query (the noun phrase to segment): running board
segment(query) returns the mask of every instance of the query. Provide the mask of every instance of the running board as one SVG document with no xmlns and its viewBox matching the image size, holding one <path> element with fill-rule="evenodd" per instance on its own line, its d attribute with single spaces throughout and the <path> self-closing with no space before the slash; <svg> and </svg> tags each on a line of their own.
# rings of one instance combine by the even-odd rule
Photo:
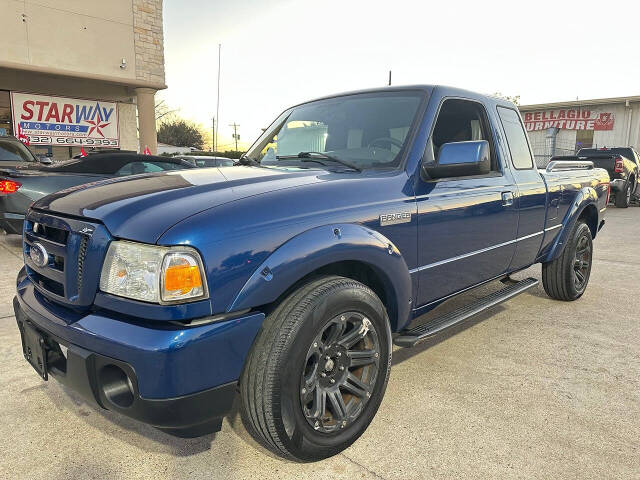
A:
<svg viewBox="0 0 640 480">
<path fill-rule="evenodd" d="M 538 285 L 539 280 L 534 278 L 527 278 L 504 288 L 472 303 L 461 307 L 429 322 L 409 330 L 402 331 L 394 340 L 394 344 L 403 347 L 413 347 L 418 343 L 448 328 L 458 324 L 477 314 L 506 301 Z"/>
</svg>

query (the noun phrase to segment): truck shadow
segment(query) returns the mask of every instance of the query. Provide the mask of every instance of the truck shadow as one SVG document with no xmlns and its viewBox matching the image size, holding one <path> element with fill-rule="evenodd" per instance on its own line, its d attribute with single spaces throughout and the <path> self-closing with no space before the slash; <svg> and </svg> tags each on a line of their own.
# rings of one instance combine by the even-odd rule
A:
<svg viewBox="0 0 640 480">
<path fill-rule="evenodd" d="M 162 453 L 177 457 L 188 457 L 216 449 L 212 448 L 219 434 L 226 437 L 226 441 L 221 439 L 217 442 L 229 443 L 229 437 L 223 433 L 231 430 L 237 439 L 230 441 L 235 442 L 239 441 L 250 449 L 255 450 L 278 461 L 283 460 L 254 440 L 247 430 L 240 413 L 240 398 L 237 394 L 231 410 L 223 422 L 222 431 L 194 438 L 183 438 L 172 436 L 153 427 L 88 403 L 73 391 L 59 384 L 50 384 L 56 386 L 52 388 L 46 388 L 47 394 L 58 411 L 71 411 L 76 418 L 86 423 L 90 430 L 98 431 L 119 441 L 149 452 Z"/>
<path fill-rule="evenodd" d="M 508 302 L 504 305 L 500 304 L 487 310 L 424 341 L 414 347 L 406 348 L 396 348 L 393 353 L 392 365 L 397 365 L 437 345 L 507 309 Z M 438 317 L 504 287 L 499 281 L 493 281 L 456 297 L 412 321 L 409 328 L 428 323 Z M 545 293 L 541 281 L 537 286 L 526 291 L 523 295 L 530 295 L 552 301 Z M 528 277 L 540 278 L 536 273 L 530 269 L 517 274 L 518 280 Z"/>
<path fill-rule="evenodd" d="M 47 394 L 58 411 L 71 411 L 80 420 L 86 423 L 91 430 L 99 431 L 116 439 L 142 449 L 159 453 L 164 453 L 180 457 L 186 457 L 210 450 L 216 434 L 210 434 L 195 438 L 180 438 L 165 433 L 151 426 L 141 423 L 87 402 L 73 391 L 60 384 L 51 384 L 52 388 L 47 388 Z"/>
<path fill-rule="evenodd" d="M 505 310 L 505 308 L 499 305 L 487 311 L 477 315 L 458 325 L 451 327 L 444 331 L 424 341 L 413 347 L 407 348 L 396 348 L 393 353 L 392 366 L 397 365 L 414 357 L 468 329 L 480 323 Z M 416 326 L 424 323 L 428 323 L 429 319 L 412 324 Z"/>
</svg>

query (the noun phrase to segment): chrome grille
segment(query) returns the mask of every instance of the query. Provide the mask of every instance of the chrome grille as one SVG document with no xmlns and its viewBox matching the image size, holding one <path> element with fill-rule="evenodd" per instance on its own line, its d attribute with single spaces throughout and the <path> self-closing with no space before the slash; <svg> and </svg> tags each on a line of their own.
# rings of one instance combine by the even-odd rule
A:
<svg viewBox="0 0 640 480">
<path fill-rule="evenodd" d="M 98 287 L 100 269 L 110 238 L 104 226 L 100 224 L 31 210 L 26 219 L 23 241 L 24 258 L 27 274 L 37 289 L 48 298 L 62 304 L 77 307 L 89 307 L 92 303 Z M 31 247 L 38 242 L 47 252 L 45 264 L 36 264 L 30 255 Z"/>
</svg>

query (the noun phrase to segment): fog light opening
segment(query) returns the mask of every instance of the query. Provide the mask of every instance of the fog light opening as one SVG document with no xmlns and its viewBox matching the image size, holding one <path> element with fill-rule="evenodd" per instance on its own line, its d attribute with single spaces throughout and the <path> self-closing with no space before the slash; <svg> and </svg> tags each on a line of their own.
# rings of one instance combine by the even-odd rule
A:
<svg viewBox="0 0 640 480">
<path fill-rule="evenodd" d="M 105 396 L 110 402 L 119 407 L 124 408 L 130 407 L 134 401 L 134 392 L 131 380 L 121 368 L 115 365 L 110 364 L 103 367 L 100 371 L 99 377 L 102 390 Z"/>
</svg>

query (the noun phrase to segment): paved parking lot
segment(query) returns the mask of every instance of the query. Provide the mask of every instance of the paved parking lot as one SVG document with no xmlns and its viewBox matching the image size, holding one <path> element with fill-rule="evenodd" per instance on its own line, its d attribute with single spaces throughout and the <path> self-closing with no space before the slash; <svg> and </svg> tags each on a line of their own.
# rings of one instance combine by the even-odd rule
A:
<svg viewBox="0 0 640 480">
<path fill-rule="evenodd" d="M 583 298 L 571 304 L 549 300 L 540 286 L 448 333 L 410 350 L 395 349 L 391 377 L 384 402 L 369 429 L 355 445 L 336 457 L 316 464 L 295 464 L 275 458 L 258 446 L 247 434 L 236 412 L 226 420 L 220 433 L 190 440 L 177 439 L 125 418 L 90 406 L 54 381 L 42 382 L 22 357 L 19 337 L 10 305 L 16 274 L 21 264 L 19 236 L 0 236 L 0 478 L 106 478 L 110 479 L 163 478 L 295 479 L 530 478 L 640 478 L 640 208 L 608 209 L 607 224 L 595 244 L 595 259 L 590 285 Z M 541 276 L 540 267 L 534 267 L 516 277 Z M 500 287 L 493 283 L 472 294 L 477 296 Z"/>
</svg>

